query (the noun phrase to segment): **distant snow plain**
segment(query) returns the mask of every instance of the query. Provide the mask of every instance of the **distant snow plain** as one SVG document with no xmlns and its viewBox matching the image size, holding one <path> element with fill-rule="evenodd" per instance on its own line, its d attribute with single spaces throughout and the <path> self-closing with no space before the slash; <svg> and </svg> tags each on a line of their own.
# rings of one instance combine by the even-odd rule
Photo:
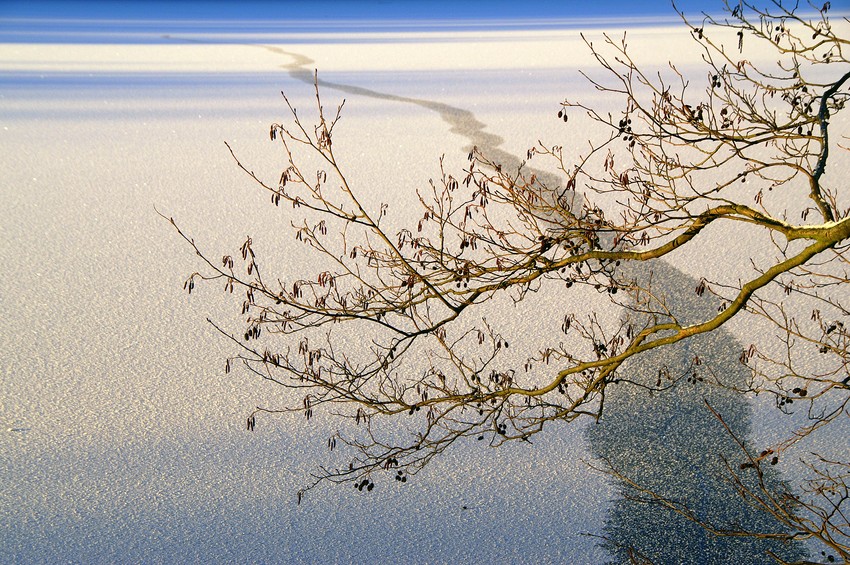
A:
<svg viewBox="0 0 850 565">
<path fill-rule="evenodd" d="M 591 534 L 600 534 L 615 489 L 583 463 L 589 456 L 582 425 L 554 426 L 529 444 L 492 449 L 478 445 L 452 450 L 406 485 L 382 483 L 368 496 L 348 487 L 320 488 L 296 505 L 295 494 L 318 464 L 331 462 L 324 442 L 336 423 L 321 414 L 308 425 L 299 417 L 264 418 L 254 433 L 245 432 L 245 418 L 256 405 L 271 405 L 282 393 L 240 371 L 224 375 L 224 361 L 234 347 L 204 321 L 208 317 L 235 324 L 237 307 L 216 288 L 203 285 L 189 297 L 181 289 L 185 277 L 201 264 L 157 211 L 173 218 L 213 255 L 236 252 L 246 235 L 300 274 L 309 256 L 294 245 L 286 213 L 272 207 L 229 156 L 224 140 L 260 175 L 276 179 L 283 164 L 279 148 L 268 141 L 268 125 L 288 119 L 279 90 L 307 113 L 314 93 L 304 74 L 318 68 L 326 107 L 347 100 L 334 140 L 352 183 L 402 217 L 415 205 L 415 190 L 439 175 L 438 157 L 445 154 L 448 169 L 460 170 L 472 138 L 450 125 L 435 107 L 465 111 L 494 149 L 521 158 L 538 141 L 565 145 L 594 132 L 566 127 L 555 115 L 562 99 L 599 99 L 577 70 L 597 68 L 577 31 L 528 31 L 424 33 L 252 38 L 244 44 L 206 44 L 198 37 L 169 37 L 156 44 L 7 44 L 0 46 L 0 152 L 3 219 L 0 226 L 0 299 L 2 432 L 0 436 L 0 560 L 7 562 L 257 562 L 600 563 L 608 557 Z M 698 55 L 683 26 L 631 28 L 628 36 L 638 60 L 661 69 L 673 55 L 686 71 L 697 69 Z M 527 320 L 515 319 L 513 334 L 533 336 L 540 330 Z M 587 36 L 600 43 L 603 29 L 595 28 Z"/>
</svg>

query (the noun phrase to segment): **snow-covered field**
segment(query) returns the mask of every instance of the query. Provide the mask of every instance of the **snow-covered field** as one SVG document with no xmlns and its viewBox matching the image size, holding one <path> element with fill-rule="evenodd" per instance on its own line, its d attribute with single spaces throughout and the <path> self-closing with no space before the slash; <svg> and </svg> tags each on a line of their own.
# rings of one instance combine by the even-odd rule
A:
<svg viewBox="0 0 850 565">
<path fill-rule="evenodd" d="M 244 430 L 246 414 L 279 393 L 244 373 L 224 374 L 224 360 L 233 348 L 204 319 L 232 320 L 235 306 L 210 286 L 188 296 L 180 288 L 199 261 L 156 210 L 176 220 L 212 253 L 236 251 L 246 236 L 296 262 L 286 216 L 271 207 L 231 159 L 224 140 L 257 172 L 275 178 L 282 163 L 279 148 L 268 142 L 268 124 L 286 119 L 280 89 L 307 111 L 313 92 L 306 81 L 317 67 L 328 107 L 346 97 L 346 108 L 334 142 L 353 183 L 376 197 L 391 191 L 394 208 L 415 203 L 415 190 L 439 174 L 439 155 L 460 166 L 471 143 L 521 158 L 537 140 L 563 144 L 564 126 L 555 116 L 561 99 L 595 96 L 576 71 L 593 65 L 576 31 L 537 31 L 319 37 L 300 43 L 200 44 L 177 37 L 152 45 L 0 44 L 0 212 L 0 403 L 0 524 L 0 562 L 304 562 L 599 563 L 606 555 L 586 533 L 600 533 L 615 490 L 580 461 L 591 455 L 581 426 L 556 426 L 529 445 L 455 449 L 406 485 L 382 485 L 367 496 L 347 486 L 313 491 L 297 506 L 294 492 L 309 482 L 309 472 L 328 458 L 323 442 L 334 421 L 320 416 L 307 426 L 301 417 L 266 419 L 253 434 Z M 685 28 L 639 28 L 629 34 L 648 64 L 664 64 L 672 41 L 688 40 Z M 515 333 L 535 333 L 519 320 Z"/>
</svg>

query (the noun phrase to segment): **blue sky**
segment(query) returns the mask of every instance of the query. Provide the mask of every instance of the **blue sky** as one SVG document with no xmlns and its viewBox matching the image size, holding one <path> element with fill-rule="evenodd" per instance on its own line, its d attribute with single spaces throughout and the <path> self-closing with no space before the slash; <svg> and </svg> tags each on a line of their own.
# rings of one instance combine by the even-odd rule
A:
<svg viewBox="0 0 850 565">
<path fill-rule="evenodd" d="M 224 34 L 237 32 L 278 33 L 336 31 L 407 31 L 420 29 L 545 28 L 595 25 L 602 19 L 632 23 L 655 23 L 676 21 L 676 16 L 670 0 L 587 0 L 473 1 L 451 0 L 421 1 L 393 0 L 245 0 L 240 2 L 208 0 L 187 0 L 179 2 L 165 0 L 131 1 L 60 1 L 52 0 L 32 1 L 6 0 L 0 3 L 0 39 L 7 41 L 57 41 L 70 38 L 75 41 L 105 42 L 118 40 L 114 34 L 127 33 L 170 33 L 192 31 Z M 706 10 L 718 12 L 722 5 L 720 0 L 677 0 L 679 8 L 691 14 Z"/>
<path fill-rule="evenodd" d="M 624 0 L 533 0 L 529 2 L 481 0 L 454 1 L 446 0 L 418 1 L 400 0 L 248 0 L 239 2 L 210 0 L 195 0 L 171 1 L 166 0 L 126 1 L 89 0 L 85 1 L 11 1 L 0 3 L 0 13 L 4 17 L 24 18 L 37 17 L 62 18 L 147 19 L 286 19 L 290 18 L 305 19 L 323 18 L 346 19 L 518 19 L 593 17 L 646 15 L 669 15 L 673 12 L 670 0 L 644 0 L 639 2 Z M 688 11 L 719 7 L 721 2 L 712 0 L 679 0 L 676 5 Z"/>
<path fill-rule="evenodd" d="M 28 1 L 11 0 L 0 3 L 0 16 L 17 18 L 47 17 L 52 18 L 143 19 L 311 19 L 315 18 L 358 19 L 512 19 L 564 18 L 651 15 L 669 16 L 672 12 L 671 0 L 649 0 L 639 1 L 617 0 L 560 0 L 534 0 L 523 2 L 504 0 L 443 0 L 421 1 L 399 0 L 248 0 L 239 2 L 216 0 L 188 0 L 106 1 L 102 0 Z M 688 11 L 720 7 L 720 2 L 701 0 L 678 0 L 677 5 Z"/>
</svg>

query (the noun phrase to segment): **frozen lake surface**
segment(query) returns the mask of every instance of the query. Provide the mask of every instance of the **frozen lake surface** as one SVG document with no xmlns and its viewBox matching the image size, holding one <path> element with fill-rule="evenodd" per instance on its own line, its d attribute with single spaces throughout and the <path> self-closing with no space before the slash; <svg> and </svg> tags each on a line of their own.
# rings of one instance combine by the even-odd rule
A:
<svg viewBox="0 0 850 565">
<path fill-rule="evenodd" d="M 304 427 L 301 418 L 264 423 L 254 435 L 244 431 L 245 416 L 273 393 L 246 375 L 224 375 L 224 358 L 233 351 L 203 319 L 234 310 L 211 291 L 189 298 L 180 291 L 184 277 L 196 267 L 193 256 L 153 207 L 180 220 L 199 240 L 230 249 L 248 232 L 257 233 L 252 207 L 272 233 L 279 218 L 263 216 L 265 199 L 237 169 L 222 142 L 227 141 L 247 160 L 273 171 L 279 164 L 277 150 L 267 142 L 269 124 L 284 118 L 280 89 L 307 106 L 311 89 L 272 63 L 266 72 L 172 72 L 18 70 L 2 74 L 3 197 L 6 211 L 2 227 L 2 302 L 4 427 L 0 442 L 4 491 L 0 510 L 5 525 L 1 551 L 11 560 L 32 562 L 193 561 L 277 562 L 422 561 L 572 560 L 575 555 L 602 557 L 593 540 L 579 533 L 598 530 L 609 490 L 572 455 L 585 449 L 578 428 L 535 448 L 456 450 L 405 489 L 379 488 L 368 497 L 340 489 L 323 489 L 297 507 L 294 494 L 325 455 L 323 430 Z M 368 182 L 388 173 L 397 176 L 409 199 L 437 171 L 440 153 L 459 153 L 468 140 L 449 134 L 439 114 L 420 106 L 343 93 L 349 107 L 340 126 L 340 148 L 357 181 Z M 553 114 L 564 82 L 563 72 L 356 72 L 323 73 L 324 80 L 403 97 L 422 97 L 473 110 L 497 134 Z M 236 55 L 268 57 L 269 50 L 254 46 Z M 511 139 L 518 149 L 535 140 Z M 271 62 L 288 65 L 286 56 Z M 329 88 L 328 99 L 341 97 Z"/>
<path fill-rule="evenodd" d="M 0 560 L 7 562 L 302 562 L 603 563 L 609 556 L 594 535 L 641 535 L 641 525 L 605 478 L 582 463 L 595 455 L 653 447 L 666 468 L 640 468 L 654 481 L 676 472 L 683 452 L 690 458 L 716 441 L 689 408 L 664 414 L 677 434 L 631 430 L 650 416 L 618 421 L 587 434 L 584 425 L 554 426 L 530 444 L 492 449 L 473 444 L 452 450 L 407 485 L 382 483 L 368 496 L 346 487 L 315 490 L 298 506 L 294 496 L 318 464 L 333 460 L 324 443 L 336 422 L 320 415 L 307 426 L 300 417 L 264 419 L 253 434 L 243 429 L 247 414 L 282 394 L 242 372 L 224 374 L 224 361 L 233 347 L 205 322 L 206 316 L 233 323 L 236 307 L 211 287 L 188 296 L 180 290 L 187 275 L 199 267 L 194 255 L 156 211 L 172 216 L 208 250 L 234 252 L 248 234 L 299 267 L 290 235 L 274 238 L 288 219 L 270 208 L 229 156 L 224 140 L 260 173 L 275 178 L 282 163 L 278 149 L 267 141 L 269 124 L 287 119 L 279 91 L 284 89 L 298 107 L 310 107 L 312 69 L 318 67 L 326 105 L 348 100 L 334 141 L 353 182 L 374 197 L 389 193 L 399 213 L 415 202 L 415 190 L 439 174 L 439 155 L 459 169 L 471 143 L 515 162 L 539 139 L 562 144 L 563 126 L 554 116 L 563 97 L 595 97 L 575 70 L 589 65 L 576 33 L 546 30 L 368 41 L 228 44 L 206 45 L 175 36 L 154 44 L 5 44 L 0 47 L 0 153 L 3 220 L 0 224 L 0 299 L 2 430 L 0 434 L 0 521 Z M 700 535 L 641 517 L 645 535 L 664 536 L 683 561 L 733 554 L 729 548 L 700 545 Z M 736 336 L 722 333 L 722 341 L 693 345 L 726 356 Z M 648 46 L 665 42 L 672 32 L 648 27 L 641 32 Z M 705 505 L 725 499 L 703 478 Z M 532 337 L 540 330 L 527 322 L 515 321 L 514 333 Z M 672 350 L 663 362 L 683 362 L 695 352 Z M 691 284 L 687 274 L 670 268 L 670 284 Z M 746 427 L 751 407 L 731 407 Z M 661 446 L 672 436 L 697 444 Z M 770 438 L 767 419 L 753 431 Z M 623 397 L 624 412 L 642 414 Z"/>
</svg>

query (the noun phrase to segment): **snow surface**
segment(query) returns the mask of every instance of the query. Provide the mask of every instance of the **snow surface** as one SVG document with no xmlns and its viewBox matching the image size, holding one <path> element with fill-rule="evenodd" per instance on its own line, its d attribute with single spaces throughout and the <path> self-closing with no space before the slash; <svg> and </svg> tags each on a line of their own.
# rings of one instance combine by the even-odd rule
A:
<svg viewBox="0 0 850 565">
<path fill-rule="evenodd" d="M 180 290 L 185 277 L 201 265 L 156 210 L 173 217 L 212 253 L 236 251 L 246 235 L 296 267 L 304 259 L 288 234 L 274 238 L 288 222 L 234 165 L 223 142 L 227 140 L 245 162 L 275 179 L 281 164 L 278 149 L 267 141 L 268 125 L 286 118 L 278 90 L 285 90 L 298 107 L 308 107 L 313 92 L 303 80 L 318 65 L 327 106 L 345 97 L 346 109 L 335 138 L 340 159 L 349 165 L 350 180 L 377 199 L 393 189 L 393 209 L 403 216 L 417 189 L 439 174 L 438 156 L 459 168 L 475 129 L 447 122 L 448 108 L 469 111 L 500 151 L 520 156 L 539 139 L 561 144 L 562 124 L 554 116 L 563 97 L 595 96 L 576 73 L 577 65 L 592 66 L 574 35 L 568 40 L 543 31 L 539 39 L 494 38 L 448 42 L 339 44 L 174 46 L 0 45 L 0 159 L 3 220 L 0 224 L 0 400 L 2 404 L 0 440 L 0 562 L 259 562 L 600 563 L 608 556 L 587 533 L 600 534 L 615 489 L 581 461 L 592 456 L 582 426 L 555 426 L 528 444 L 491 449 L 477 444 L 454 449 L 405 485 L 381 483 L 367 496 L 347 487 L 312 490 L 299 507 L 294 496 L 318 463 L 330 461 L 324 443 L 335 422 L 320 415 L 307 427 L 301 418 L 264 418 L 254 433 L 244 431 L 245 418 L 257 404 L 267 405 L 279 392 L 238 371 L 225 376 L 224 361 L 233 347 L 204 322 L 207 316 L 231 322 L 235 308 L 217 289 L 202 286 L 190 297 Z M 540 329 L 514 316 L 512 335 L 533 337 Z M 653 42 L 669 37 L 654 29 L 645 36 Z M 657 59 L 657 48 L 641 52 Z"/>
</svg>

